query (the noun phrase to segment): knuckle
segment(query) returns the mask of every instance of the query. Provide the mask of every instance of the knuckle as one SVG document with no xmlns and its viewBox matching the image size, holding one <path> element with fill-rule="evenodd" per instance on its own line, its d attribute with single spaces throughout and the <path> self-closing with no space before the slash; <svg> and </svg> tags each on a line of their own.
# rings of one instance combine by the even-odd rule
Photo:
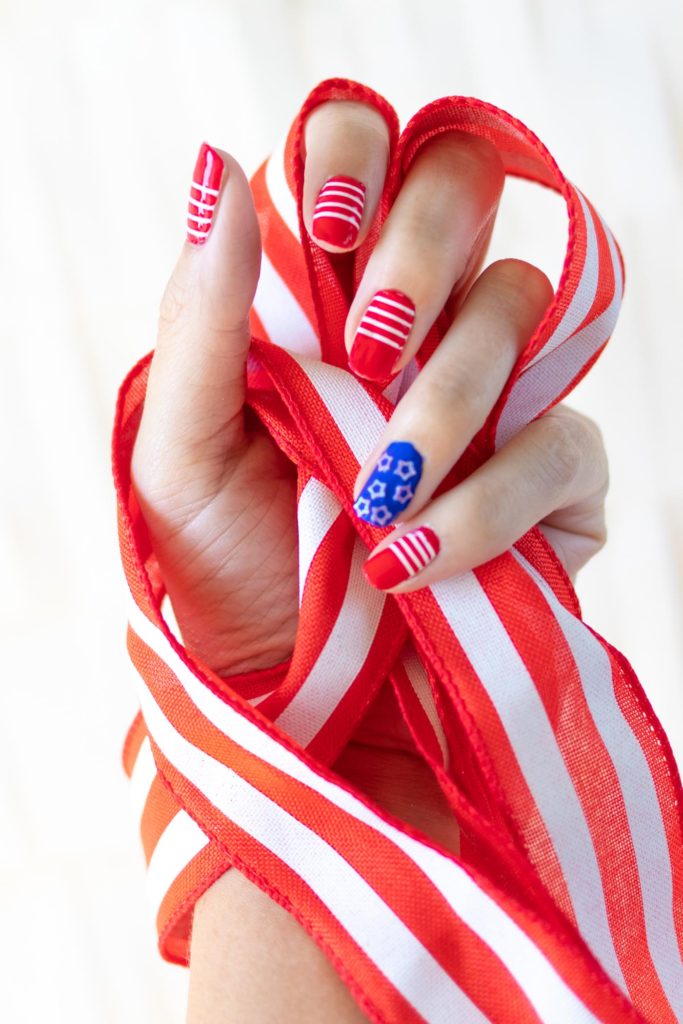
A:
<svg viewBox="0 0 683 1024">
<path fill-rule="evenodd" d="M 453 359 L 440 365 L 439 372 L 429 379 L 429 395 L 426 402 L 434 408 L 442 408 L 450 410 L 452 415 L 461 413 L 469 418 L 475 412 L 486 406 L 490 398 L 486 379 L 477 366 L 462 360 Z"/>
<path fill-rule="evenodd" d="M 193 291 L 188 284 L 182 281 L 174 273 L 167 283 L 162 296 L 159 307 L 159 321 L 160 327 L 173 329 L 186 320 L 191 306 Z"/>
<path fill-rule="evenodd" d="M 310 148 L 312 140 L 327 142 L 331 134 L 336 136 L 342 131 L 347 141 L 351 135 L 351 142 L 354 146 L 363 141 L 363 137 L 379 138 L 388 145 L 389 135 L 387 124 L 381 113 L 372 105 L 363 101 L 340 99 L 332 99 L 320 104 L 307 116 L 304 131 L 306 149 Z"/>
<path fill-rule="evenodd" d="M 543 456 L 538 460 L 537 469 L 544 483 L 549 484 L 551 488 L 565 489 L 571 486 L 578 474 L 582 464 L 586 432 L 585 428 L 575 417 L 551 411 L 543 417 Z"/>
<path fill-rule="evenodd" d="M 503 312 L 517 319 L 525 318 L 530 313 L 535 315 L 549 304 L 553 295 L 553 287 L 545 273 L 532 264 L 518 259 L 508 258 L 496 261 L 489 266 L 482 276 L 482 280 L 486 280 L 495 299 L 496 304 L 500 306 Z"/>
<path fill-rule="evenodd" d="M 495 146 L 487 140 L 470 132 L 455 130 L 448 130 L 440 133 L 424 143 L 416 160 L 427 161 L 442 173 L 461 173 L 468 170 L 474 174 L 484 174 L 492 176 L 502 184 L 504 173 L 502 162 Z"/>
<path fill-rule="evenodd" d="M 494 547 L 499 538 L 506 533 L 507 525 L 512 518 L 515 496 L 513 487 L 497 478 L 482 476 L 471 488 L 464 517 L 466 535 L 476 537 L 485 549 Z"/>
</svg>

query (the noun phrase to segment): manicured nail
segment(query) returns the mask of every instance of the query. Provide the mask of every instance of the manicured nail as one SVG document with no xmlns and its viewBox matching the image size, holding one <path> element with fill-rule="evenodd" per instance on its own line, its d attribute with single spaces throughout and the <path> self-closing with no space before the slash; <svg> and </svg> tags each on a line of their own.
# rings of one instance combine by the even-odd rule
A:
<svg viewBox="0 0 683 1024">
<path fill-rule="evenodd" d="M 410 442 L 397 441 L 389 444 L 381 456 L 353 505 L 354 511 L 363 520 L 377 526 L 384 526 L 388 524 L 405 509 L 413 497 L 422 474 L 423 457 Z"/>
<path fill-rule="evenodd" d="M 371 556 L 363 567 L 364 575 L 374 587 L 384 590 L 392 588 L 414 576 L 432 562 L 440 550 L 440 542 L 435 532 L 429 526 L 422 526 L 404 533 L 381 551 Z"/>
<path fill-rule="evenodd" d="M 399 290 L 390 289 L 377 292 L 363 314 L 355 334 L 349 357 L 349 366 L 355 374 L 373 380 L 381 380 L 391 375 L 392 370 L 402 351 L 413 324 L 415 313 L 415 305 L 409 297 Z"/>
<path fill-rule="evenodd" d="M 319 241 L 346 248 L 354 244 L 358 236 L 365 198 L 365 185 L 352 177 L 340 175 L 329 178 L 322 187 L 318 195 L 314 210 L 312 223 L 313 235 Z"/>
<path fill-rule="evenodd" d="M 189 242 L 199 245 L 205 242 L 211 228 L 214 211 L 218 198 L 224 163 L 221 157 L 206 142 L 200 148 L 193 175 L 188 206 L 187 227 L 187 237 Z"/>
</svg>

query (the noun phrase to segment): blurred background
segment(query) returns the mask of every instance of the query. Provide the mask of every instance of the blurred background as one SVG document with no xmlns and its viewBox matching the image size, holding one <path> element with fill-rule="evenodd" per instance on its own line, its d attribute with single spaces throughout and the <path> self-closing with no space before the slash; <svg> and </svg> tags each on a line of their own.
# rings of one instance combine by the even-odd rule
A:
<svg viewBox="0 0 683 1024">
<path fill-rule="evenodd" d="M 145 893 L 144 864 L 120 759 L 121 744 L 136 707 L 125 643 L 125 582 L 119 559 L 109 450 L 116 392 L 129 367 L 153 347 L 158 301 L 184 235 L 187 190 L 197 148 L 204 139 L 231 151 L 250 175 L 279 140 L 313 85 L 334 74 L 359 79 L 386 95 L 404 123 L 422 105 L 445 94 L 473 95 L 504 107 L 532 128 L 609 223 L 624 251 L 628 281 L 621 317 L 611 344 L 568 402 L 600 422 L 611 459 L 608 545 L 578 577 L 585 619 L 631 660 L 670 739 L 680 765 L 683 754 L 683 341 L 680 328 L 683 149 L 683 8 L 674 0 L 578 0 L 574 3 L 534 0 L 340 0 L 122 0 L 107 6 L 92 1 L 2 0 L 0 4 L 0 82 L 3 154 L 0 163 L 0 274 L 2 525 L 0 536 L 4 676 L 0 722 L 0 959 L 5 966 L 1 1016 L 14 1024 L 42 1021 L 178 1024 L 184 1020 L 187 971 L 161 962 Z M 561 201 L 540 188 L 512 182 L 507 187 L 490 257 L 515 256 L 539 263 L 557 283 L 567 230 Z"/>
</svg>

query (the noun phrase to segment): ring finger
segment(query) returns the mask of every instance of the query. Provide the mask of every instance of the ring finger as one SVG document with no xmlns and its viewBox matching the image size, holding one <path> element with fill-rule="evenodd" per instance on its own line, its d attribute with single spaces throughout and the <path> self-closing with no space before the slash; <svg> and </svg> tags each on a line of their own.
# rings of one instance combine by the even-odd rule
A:
<svg viewBox="0 0 683 1024">
<path fill-rule="evenodd" d="M 473 285 L 450 329 L 399 403 L 366 464 L 360 470 L 354 491 L 354 510 L 361 519 L 380 527 L 417 514 L 478 432 L 500 394 L 517 359 L 552 298 L 552 285 L 540 270 L 519 260 L 503 260 L 489 266 Z"/>
</svg>

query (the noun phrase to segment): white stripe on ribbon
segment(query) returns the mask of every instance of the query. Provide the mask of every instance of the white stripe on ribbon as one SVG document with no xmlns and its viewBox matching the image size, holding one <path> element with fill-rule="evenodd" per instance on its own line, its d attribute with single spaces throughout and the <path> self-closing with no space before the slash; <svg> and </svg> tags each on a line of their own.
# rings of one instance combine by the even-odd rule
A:
<svg viewBox="0 0 683 1024">
<path fill-rule="evenodd" d="M 297 510 L 299 549 L 298 557 L 299 565 L 299 607 L 301 605 L 305 584 L 311 564 L 320 545 L 342 511 L 342 506 L 331 490 L 315 478 L 311 477 L 301 492 Z"/>
<path fill-rule="evenodd" d="M 287 133 L 280 138 L 266 164 L 265 171 L 265 180 L 268 193 L 275 209 L 296 240 L 300 242 L 300 234 L 298 212 L 296 201 L 291 192 L 286 178 L 284 157 Z"/>
<path fill-rule="evenodd" d="M 614 946 L 607 915 L 603 885 L 589 827 L 547 714 L 533 680 L 485 592 L 472 571 L 434 584 L 430 589 L 498 713 L 525 780 L 537 805 L 558 857 L 576 915 L 579 931 L 611 977 L 626 991 L 626 986 Z"/>
<path fill-rule="evenodd" d="M 620 708 L 614 690 L 610 660 L 602 645 L 586 626 L 563 606 L 543 577 L 515 548 L 511 553 L 537 584 L 555 616 L 575 659 L 590 712 L 615 768 L 624 801 L 639 873 L 648 944 L 657 973 L 677 1019 L 683 1021 L 683 970 L 673 912 L 673 883 L 670 857 L 656 789 L 644 752 Z"/>
<path fill-rule="evenodd" d="M 614 275 L 614 293 L 610 303 L 599 316 L 593 319 L 580 330 L 556 346 L 547 356 L 525 369 L 511 391 L 497 427 L 496 448 L 502 447 L 508 440 L 546 408 L 570 384 L 582 367 L 610 336 L 616 323 L 623 291 L 623 278 L 615 241 L 610 231 L 600 217 L 607 239 Z M 590 212 L 577 190 L 591 227 L 588 233 L 592 237 L 597 259 L 597 242 Z"/>
<path fill-rule="evenodd" d="M 599 257 L 597 239 L 594 224 L 586 200 L 578 189 L 571 186 L 579 201 L 583 213 L 586 235 L 586 252 L 579 282 L 564 315 L 545 345 L 527 365 L 525 371 L 547 355 L 578 330 L 595 300 L 599 278 Z"/>
<path fill-rule="evenodd" d="M 449 749 L 445 734 L 436 706 L 430 683 L 425 669 L 418 657 L 412 644 L 406 644 L 407 650 L 402 660 L 403 665 L 413 690 L 431 725 L 442 754 L 443 766 L 447 770 L 449 766 Z"/>
<path fill-rule="evenodd" d="M 156 768 L 151 749 L 149 738 L 145 736 L 141 744 L 135 761 L 130 779 L 130 795 L 133 817 L 139 826 L 150 789 L 156 776 Z"/>
<path fill-rule="evenodd" d="M 198 853 L 208 845 L 209 841 L 208 837 L 189 815 L 182 809 L 176 813 L 160 836 L 147 867 L 146 884 L 147 897 L 152 911 L 155 917 L 167 892 L 182 871 Z"/>
<path fill-rule="evenodd" d="M 553 966 L 528 936 L 455 860 L 405 834 L 387 822 L 347 790 L 320 776 L 272 737 L 211 692 L 186 666 L 155 624 L 148 620 L 129 594 L 129 620 L 134 631 L 170 668 L 194 705 L 221 731 L 235 742 L 282 772 L 312 788 L 332 803 L 394 842 L 433 882 L 461 920 L 485 941 L 510 972 L 543 1020 L 550 1024 L 601 1024 L 559 976 Z M 137 683 L 145 703 L 143 714 L 148 729 L 168 756 L 155 731 L 156 723 L 164 717 L 140 677 Z M 280 835 L 279 856 L 296 870 L 296 847 L 287 843 L 288 833 Z M 344 887 L 335 875 L 333 890 L 328 904 L 336 914 L 335 904 L 346 895 Z M 386 936 L 394 934 L 390 927 L 382 937 L 381 959 L 393 950 L 393 943 L 386 942 Z M 200 766 L 208 760 L 200 750 L 196 785 L 206 793 Z M 417 969 L 416 985 L 420 991 L 427 984 Z M 452 1003 L 448 1008 L 447 1021 L 452 1024 L 454 1007 Z M 233 773 L 221 764 L 221 770 L 229 780 Z M 227 815 L 235 821 L 231 805 Z M 183 765 L 178 768 L 187 776 Z"/>
<path fill-rule="evenodd" d="M 327 641 L 302 685 L 275 721 L 279 728 L 292 737 L 302 746 L 307 746 L 329 719 L 360 672 L 374 641 L 387 596 L 380 591 L 369 587 L 362 571 L 362 567 L 367 557 L 367 550 L 361 539 L 355 536 L 348 583 L 343 602 Z"/>
<path fill-rule="evenodd" d="M 453 1014 L 474 1024 L 489 1024 L 484 1016 L 402 921 L 357 871 L 331 845 L 231 769 L 188 742 L 167 719 L 140 678 L 138 693 L 145 721 L 165 757 L 227 817 L 291 867 L 318 896 L 371 961 L 430 1024 L 452 1024 Z M 150 862 L 150 870 L 160 847 L 162 864 L 154 864 L 154 883 L 148 890 L 159 902 L 183 865 L 200 850 L 197 831 L 205 842 L 207 838 L 185 812 L 180 810 L 165 831 Z"/>
<path fill-rule="evenodd" d="M 363 464 L 367 459 L 380 435 L 386 426 L 386 421 L 360 383 L 348 371 L 309 358 L 296 356 L 297 361 L 324 403 L 359 464 Z"/>
<path fill-rule="evenodd" d="M 320 345 L 315 331 L 306 314 L 264 251 L 262 255 L 261 270 L 253 305 L 268 335 L 268 340 L 291 352 L 320 359 Z"/>
</svg>

